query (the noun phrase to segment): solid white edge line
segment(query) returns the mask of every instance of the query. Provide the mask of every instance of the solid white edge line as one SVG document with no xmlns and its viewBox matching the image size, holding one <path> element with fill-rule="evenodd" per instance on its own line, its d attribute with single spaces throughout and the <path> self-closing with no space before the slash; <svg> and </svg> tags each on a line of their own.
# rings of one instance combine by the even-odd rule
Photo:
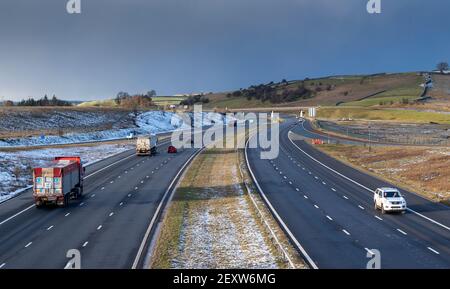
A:
<svg viewBox="0 0 450 289">
<path fill-rule="evenodd" d="M 9 217 L 1 222 L 0 221 L 0 225 L 4 224 L 5 223 L 19 215 L 32 208 L 35 207 L 35 204 L 32 205 L 15 214 Z"/>
<path fill-rule="evenodd" d="M 174 190 L 171 189 L 181 174 L 194 157 L 204 150 L 204 146 L 189 157 L 189 158 L 180 169 L 168 187 L 161 200 L 152 218 L 142 241 L 139 248 L 136 256 L 132 265 L 132 269 L 137 269 L 137 267 L 144 251 L 146 243 L 156 221 L 159 216 L 159 212 L 161 211 L 164 201 L 169 193 L 172 191 L 173 194 Z"/>
<path fill-rule="evenodd" d="M 248 168 L 253 180 L 261 195 L 278 221 L 282 226 L 291 239 L 306 259 L 306 260 L 313 269 L 318 269 L 318 267 L 306 251 L 295 237 L 281 218 L 268 199 L 265 194 L 258 182 L 250 166 L 247 153 L 248 144 L 250 139 L 250 137 L 249 137 L 246 142 L 245 148 L 244 153 L 245 151 L 245 157 L 247 165 Z"/>
<path fill-rule="evenodd" d="M 290 134 L 292 134 L 292 131 L 288 131 L 288 138 L 293 145 L 302 152 L 310 158 L 321 165 L 340 176 L 345 179 L 365 189 L 370 192 L 374 192 L 375 191 L 363 185 L 344 175 L 324 164 L 307 153 L 295 144 L 290 137 Z M 449 227 L 434 220 L 415 211 L 409 208 L 405 209 L 443 228 L 449 231 L 450 231 L 450 227 Z"/>
</svg>

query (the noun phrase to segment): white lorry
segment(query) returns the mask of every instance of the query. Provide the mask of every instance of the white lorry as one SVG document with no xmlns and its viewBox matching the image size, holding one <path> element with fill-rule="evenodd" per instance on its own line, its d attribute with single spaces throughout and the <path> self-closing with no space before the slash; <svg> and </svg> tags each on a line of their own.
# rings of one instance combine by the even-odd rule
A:
<svg viewBox="0 0 450 289">
<path fill-rule="evenodd" d="M 136 145 L 136 155 L 140 156 L 143 155 L 147 155 L 149 156 L 156 153 L 157 145 L 157 137 L 155 136 L 140 136 L 137 138 Z"/>
</svg>

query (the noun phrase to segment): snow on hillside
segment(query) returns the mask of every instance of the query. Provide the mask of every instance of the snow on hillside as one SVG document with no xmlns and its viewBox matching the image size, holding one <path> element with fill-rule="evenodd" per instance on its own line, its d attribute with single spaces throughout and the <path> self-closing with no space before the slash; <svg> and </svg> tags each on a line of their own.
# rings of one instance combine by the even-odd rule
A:
<svg viewBox="0 0 450 289">
<path fill-rule="evenodd" d="M 83 162 L 87 163 L 104 158 L 112 154 L 132 148 L 131 146 L 99 144 L 95 146 L 38 149 L 9 152 L 0 152 L 0 202 L 4 201 L 21 192 L 31 183 L 31 168 L 39 165 L 57 155 L 74 155 L 81 156 Z M 190 128 L 190 124 L 184 122 L 180 116 L 171 112 L 157 111 L 150 111 L 138 115 L 135 120 L 136 126 L 128 128 L 104 130 L 82 133 L 70 133 L 60 136 L 52 136 L 6 139 L 0 140 L 0 147 L 24 146 L 25 147 L 41 145 L 46 145 L 89 142 L 104 140 L 110 140 L 126 138 L 130 133 L 139 134 L 155 134 Z M 197 127 L 207 126 L 215 123 L 226 122 L 224 115 L 213 113 L 191 114 L 186 116 L 194 120 L 194 125 Z M 28 127 L 30 120 L 24 118 L 23 122 L 26 127 Z"/>
<path fill-rule="evenodd" d="M 67 133 L 60 136 L 56 135 L 39 136 L 35 136 L 23 138 L 9 138 L 0 140 L 0 147 L 11 147 L 48 145 L 59 144 L 78 143 L 109 140 L 124 139 L 131 133 L 138 134 L 155 134 L 173 131 L 179 129 L 189 128 L 188 124 L 184 123 L 181 117 L 173 112 L 157 111 L 150 111 L 139 114 L 134 121 L 136 125 L 128 128 L 103 130 L 79 133 Z M 194 124 L 198 127 L 209 125 L 223 121 L 226 123 L 224 115 L 216 113 L 198 113 L 193 116 L 193 114 L 189 114 L 194 120 Z M 30 121 L 24 117 L 23 122 L 27 127 Z M 82 121 L 78 119 L 76 121 Z"/>
<path fill-rule="evenodd" d="M 85 164 L 99 160 L 120 152 L 134 148 L 130 145 L 115 145 L 107 144 L 109 145 L 88 146 L 76 148 L 72 147 L 68 148 L 62 148 L 40 149 L 23 151 L 7 152 L 0 152 L 1 157 L 0 162 L 0 203 L 10 198 L 23 191 L 23 189 L 32 184 L 32 177 L 31 168 L 41 165 L 55 156 L 62 155 L 75 155 L 80 156 Z"/>
<path fill-rule="evenodd" d="M 0 114 L 0 129 L 3 131 L 8 131 L 12 132 L 48 130 L 56 129 L 73 130 L 82 129 L 88 127 L 101 127 L 109 126 L 112 128 L 123 128 L 132 124 L 133 113 L 117 110 L 85 110 L 53 108 L 41 108 L 38 109 L 2 110 Z"/>
</svg>

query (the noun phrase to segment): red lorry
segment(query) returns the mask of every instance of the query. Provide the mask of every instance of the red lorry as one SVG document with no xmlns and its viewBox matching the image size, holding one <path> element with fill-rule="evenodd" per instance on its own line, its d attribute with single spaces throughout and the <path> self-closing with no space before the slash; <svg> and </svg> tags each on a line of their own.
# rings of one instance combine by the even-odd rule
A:
<svg viewBox="0 0 450 289">
<path fill-rule="evenodd" d="M 82 165 L 80 157 L 55 157 L 55 159 L 44 166 L 33 169 L 33 196 L 35 201 L 36 207 L 40 207 L 45 204 L 55 204 L 59 206 L 67 206 L 70 199 L 77 199 L 83 194 L 83 181 L 85 168 Z"/>
</svg>

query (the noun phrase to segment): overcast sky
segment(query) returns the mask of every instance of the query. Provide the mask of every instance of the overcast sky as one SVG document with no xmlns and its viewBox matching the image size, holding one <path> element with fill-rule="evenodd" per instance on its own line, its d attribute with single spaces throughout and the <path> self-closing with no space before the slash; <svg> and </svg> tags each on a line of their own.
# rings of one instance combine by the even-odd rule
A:
<svg viewBox="0 0 450 289">
<path fill-rule="evenodd" d="M 0 0 L 0 98 L 16 100 L 30 96 L 56 95 L 63 99 L 84 100 L 113 97 L 120 91 L 135 93 L 154 89 L 161 95 L 190 92 L 231 90 L 265 82 L 340 74 L 412 71 L 433 69 L 438 61 L 450 59 L 450 0 L 382 0 L 382 15 L 369 15 L 366 10 L 367 0 L 81 0 L 82 14 L 72 16 L 66 12 L 66 0 Z"/>
</svg>

